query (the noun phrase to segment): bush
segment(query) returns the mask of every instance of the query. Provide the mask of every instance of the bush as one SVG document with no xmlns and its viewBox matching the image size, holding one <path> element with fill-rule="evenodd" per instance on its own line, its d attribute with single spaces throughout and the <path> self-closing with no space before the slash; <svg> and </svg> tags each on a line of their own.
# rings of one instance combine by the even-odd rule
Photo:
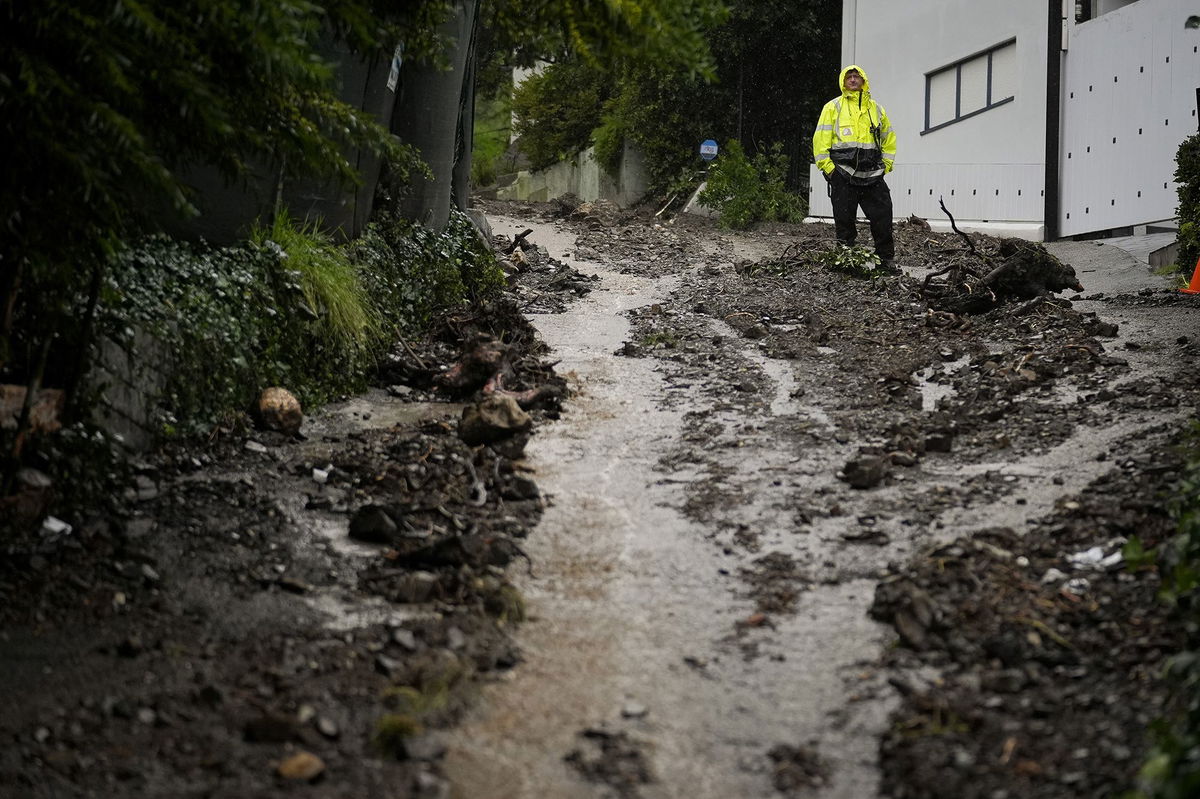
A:
<svg viewBox="0 0 1200 799">
<path fill-rule="evenodd" d="M 881 259 L 874 251 L 860 245 L 848 246 L 838 243 L 829 249 L 824 251 L 817 256 L 817 262 L 827 269 L 856 277 L 874 279 L 887 275 L 881 268 Z"/>
<path fill-rule="evenodd" d="M 147 368 L 165 368 L 164 389 L 155 406 L 161 433 L 168 435 L 202 433 L 230 412 L 246 409 L 263 387 L 280 384 L 292 390 L 306 407 L 362 385 L 378 346 L 356 335 L 332 335 L 335 323 L 311 306 L 326 307 L 322 299 L 328 293 L 315 290 L 281 245 L 272 241 L 217 249 L 175 241 L 164 237 L 152 237 L 121 253 L 113 262 L 100 310 L 102 331 L 116 342 L 131 350 L 136 329 L 150 334 L 162 344 L 172 359 L 170 364 L 146 364 Z M 360 305 L 351 315 L 365 313 Z"/>
<path fill-rule="evenodd" d="M 752 160 L 747 158 L 739 142 L 735 140 L 729 143 L 709 171 L 706 188 L 700 193 L 700 201 L 719 211 L 722 226 L 741 230 L 759 221 L 779 221 L 794 222 L 803 220 L 806 208 L 803 199 L 787 191 L 784 186 L 789 164 L 780 144 L 773 145 L 769 152 L 760 152 Z"/>
<path fill-rule="evenodd" d="M 473 186 L 482 187 L 493 185 L 498 175 L 512 172 L 514 165 L 511 158 L 507 156 L 512 127 L 512 104 L 506 93 L 502 98 L 476 101 L 478 110 L 474 123 L 471 168 L 471 181 Z"/>
<path fill-rule="evenodd" d="M 1178 493 L 1170 508 L 1177 525 L 1177 533 L 1159 548 L 1157 559 L 1163 582 L 1161 595 L 1176 611 L 1176 620 L 1186 633 L 1187 649 L 1171 658 L 1168 668 L 1173 697 L 1167 716 L 1154 725 L 1155 747 L 1140 774 L 1141 789 L 1134 795 L 1142 799 L 1186 799 L 1200 795 L 1200 442 L 1200 428 L 1193 428 L 1191 443 L 1192 456 L 1183 474 Z"/>
<path fill-rule="evenodd" d="M 1176 159 L 1177 166 L 1174 177 L 1178 185 L 1179 204 L 1178 209 L 1179 228 L 1178 239 L 1179 247 L 1178 264 L 1180 271 L 1190 276 L 1200 256 L 1200 133 L 1185 139 L 1178 149 Z"/>
<path fill-rule="evenodd" d="M 315 221 L 297 228 L 286 211 L 280 211 L 269 230 L 256 226 L 251 234 L 251 243 L 260 248 L 269 247 L 272 242 L 281 249 L 287 270 L 297 273 L 306 304 L 301 310 L 316 317 L 320 328 L 319 334 L 347 350 L 367 350 L 376 345 L 380 330 L 378 314 L 365 293 L 357 271 L 342 248 L 337 247 Z"/>
<path fill-rule="evenodd" d="M 341 248 L 313 227 L 296 229 L 284 216 L 276 220 L 270 231 L 258 230 L 252 243 L 217 249 L 154 236 L 119 254 L 112 263 L 100 310 L 102 333 L 130 349 L 137 329 L 160 340 L 171 357 L 156 410 L 161 431 L 167 435 L 203 433 L 228 414 L 246 409 L 266 385 L 285 385 L 307 409 L 365 386 L 381 353 L 400 335 L 417 335 L 437 313 L 502 287 L 504 274 L 465 216 L 455 213 L 442 234 L 399 220 L 374 221 L 364 236 Z"/>
<path fill-rule="evenodd" d="M 420 334 L 438 313 L 467 301 L 484 299 L 504 287 L 504 275 L 492 250 L 483 243 L 469 219 L 462 212 L 452 211 L 449 222 L 441 233 L 400 218 L 382 218 L 370 224 L 362 237 L 350 244 L 350 257 L 358 264 L 368 294 L 373 300 L 389 336 L 411 337 Z"/>
<path fill-rule="evenodd" d="M 541 169 L 572 157 L 589 146 L 593 130 L 601 123 L 601 109 L 608 96 L 610 77 L 580 59 L 549 65 L 543 72 L 529 76 L 514 90 L 513 105 L 518 146 L 529 159 L 531 168 Z"/>
</svg>

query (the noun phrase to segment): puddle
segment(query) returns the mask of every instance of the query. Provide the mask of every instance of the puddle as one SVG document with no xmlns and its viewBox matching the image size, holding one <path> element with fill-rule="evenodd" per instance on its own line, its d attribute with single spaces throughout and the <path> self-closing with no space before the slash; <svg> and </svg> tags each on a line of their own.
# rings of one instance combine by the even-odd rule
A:
<svg viewBox="0 0 1200 799">
<path fill-rule="evenodd" d="M 955 395 L 955 391 L 951 385 L 940 382 L 938 378 L 952 376 L 971 362 L 969 357 L 964 356 L 954 361 L 947 362 L 939 366 L 930 366 L 919 372 L 914 374 L 922 397 L 922 411 L 931 412 L 937 410 L 938 404 L 942 399 Z"/>
</svg>

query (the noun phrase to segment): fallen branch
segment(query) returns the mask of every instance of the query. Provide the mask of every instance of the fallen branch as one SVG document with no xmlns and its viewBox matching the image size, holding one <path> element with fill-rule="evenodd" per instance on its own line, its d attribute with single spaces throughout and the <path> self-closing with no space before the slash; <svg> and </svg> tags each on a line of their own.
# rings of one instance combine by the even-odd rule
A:
<svg viewBox="0 0 1200 799">
<path fill-rule="evenodd" d="M 960 236 L 965 240 L 972 255 L 978 255 L 974 245 L 970 238 L 964 233 L 957 228 L 954 218 L 951 213 L 947 209 L 941 196 L 939 196 L 939 205 L 950 221 L 951 226 L 954 232 Z"/>
<path fill-rule="evenodd" d="M 514 237 L 513 241 L 504 251 L 504 255 L 511 255 L 519 246 L 523 251 L 526 246 L 525 238 L 534 231 L 531 229 L 527 229 Z"/>
</svg>

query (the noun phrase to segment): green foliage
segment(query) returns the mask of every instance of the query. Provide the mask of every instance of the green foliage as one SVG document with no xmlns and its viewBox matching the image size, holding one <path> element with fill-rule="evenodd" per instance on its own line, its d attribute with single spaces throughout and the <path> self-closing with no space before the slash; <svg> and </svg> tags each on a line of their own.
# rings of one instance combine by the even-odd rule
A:
<svg viewBox="0 0 1200 799">
<path fill-rule="evenodd" d="M 491 99 L 476 98 L 477 111 L 473 131 L 473 138 L 471 182 L 473 186 L 484 187 L 494 184 L 498 175 L 513 172 L 516 167 L 508 153 L 509 142 L 512 131 L 512 101 L 507 91 L 504 95 Z"/>
<path fill-rule="evenodd" d="M 528 67 L 540 60 L 559 61 L 571 54 L 593 63 L 660 63 L 689 72 L 713 75 L 713 58 L 705 37 L 706 31 L 726 18 L 729 11 L 722 0 L 609 0 L 599 3 L 589 0 L 561 0 L 552 3 L 541 0 L 501 0 L 484 5 L 481 29 L 487 32 L 489 53 L 504 53 L 515 65 Z"/>
<path fill-rule="evenodd" d="M 304 271 L 294 268 L 287 252 L 274 242 L 216 249 L 153 237 L 120 254 L 111 267 L 102 305 L 102 330 L 130 350 L 135 329 L 151 334 L 170 355 L 158 409 L 161 431 L 188 434 L 205 431 L 227 413 L 247 408 L 263 387 L 280 384 L 292 390 L 306 407 L 363 384 L 377 348 L 357 339 L 331 336 L 332 325 L 313 311 L 306 293 Z"/>
<path fill-rule="evenodd" d="M 130 350 L 137 330 L 152 335 L 170 356 L 157 409 L 160 428 L 165 434 L 191 434 L 205 431 L 228 414 L 247 408 L 264 386 L 283 385 L 295 393 L 307 409 L 364 386 L 381 352 L 400 334 L 416 335 L 439 312 L 462 304 L 465 298 L 485 296 L 503 285 L 503 275 L 491 251 L 483 245 L 465 217 L 459 214 L 442 234 L 403 221 L 373 223 L 368 234 L 342 249 L 310 228 L 298 231 L 286 218 L 278 218 L 270 232 L 259 230 L 256 243 L 217 249 L 154 236 L 117 255 L 109 271 L 101 306 L 101 331 Z"/>
<path fill-rule="evenodd" d="M 1200 257 L 1200 133 L 1183 140 L 1177 152 L 1174 178 L 1178 185 L 1179 204 L 1177 213 L 1180 224 L 1178 236 L 1179 249 L 1178 262 L 1180 271 L 1190 277 Z"/>
<path fill-rule="evenodd" d="M 68 351 L 83 351 L 90 343 L 64 335 L 87 335 L 89 327 L 75 323 L 76 296 L 87 293 L 123 240 L 135 240 L 169 215 L 194 215 L 198 200 L 184 177 L 192 167 L 214 167 L 232 182 L 258 177 L 328 177 L 353 184 L 358 178 L 354 163 L 358 147 L 382 152 L 402 170 L 413 158 L 371 115 L 337 98 L 335 65 L 327 55 L 336 36 L 365 52 L 406 35 L 415 53 L 434 48 L 430 26 L 445 13 L 445 0 L 424 0 L 388 14 L 385 0 L 95 0 L 0 1 L 0 125 L 8 157 L 0 193 L 0 308 L 21 307 L 17 295 L 36 290 L 38 297 L 0 327 L 0 364 L 19 379 L 29 372 L 42 341 L 55 334 Z"/>
<path fill-rule="evenodd" d="M 349 245 L 350 258 L 357 264 L 368 295 L 372 298 L 389 334 L 409 337 L 421 333 L 436 315 L 465 301 L 485 299 L 504 287 L 504 275 L 492 250 L 482 242 L 468 218 L 460 212 L 452 211 L 447 227 L 439 233 L 404 219 L 385 217 L 369 225 L 363 236 Z"/>
<path fill-rule="evenodd" d="M 1171 605 L 1186 636 L 1187 649 L 1171 658 L 1167 673 L 1173 685 L 1173 697 L 1167 716 L 1154 724 L 1155 747 L 1139 775 L 1139 791 L 1135 794 L 1142 799 L 1184 799 L 1200 795 L 1200 425 L 1194 424 L 1189 441 L 1190 457 L 1170 509 L 1177 524 L 1175 535 L 1159 548 L 1158 563 L 1162 578 L 1161 596 Z"/>
<path fill-rule="evenodd" d="M 585 58 L 577 59 L 597 72 L 607 71 L 608 99 L 602 111 L 593 115 L 593 130 L 588 134 L 581 125 L 573 129 L 578 138 L 564 146 L 560 141 L 550 151 L 574 152 L 587 146 L 589 136 L 596 146 L 598 162 L 607 170 L 614 171 L 627 140 L 645 155 L 652 191 L 670 193 L 668 186 L 697 167 L 697 147 L 702 140 L 739 138 L 750 155 L 758 152 L 757 142 L 781 143 L 792 164 L 785 182 L 790 189 L 806 188 L 811 131 L 822 103 L 835 92 L 841 7 L 835 0 L 801 0 L 787 4 L 769 0 L 735 0 L 730 14 L 706 17 L 708 27 L 696 29 L 705 37 L 705 49 L 713 54 L 715 73 L 695 71 L 665 59 L 629 59 L 602 67 Z M 526 43 L 517 48 L 526 53 L 531 40 L 524 26 L 520 29 Z M 516 8 L 533 4 L 528 0 L 509 0 Z"/>
<path fill-rule="evenodd" d="M 700 193 L 700 201 L 719 211 L 722 226 L 734 229 L 744 229 L 759 221 L 801 221 L 804 216 L 804 203 L 801 198 L 785 189 L 784 182 L 788 169 L 788 158 L 784 156 L 780 145 L 773 146 L 769 152 L 760 152 L 750 160 L 737 140 L 728 143 L 709 170 L 706 188 Z"/>
<path fill-rule="evenodd" d="M 642 346 L 653 349 L 675 349 L 679 347 L 680 343 L 680 338 L 674 331 L 666 330 L 660 330 L 647 333 L 641 340 Z"/>
<path fill-rule="evenodd" d="M 592 131 L 600 124 L 600 110 L 609 93 L 607 76 L 585 61 L 577 59 L 549 66 L 541 72 L 530 76 L 514 91 L 513 102 L 515 117 L 514 129 L 519 138 L 518 145 L 528 158 L 533 169 L 541 169 L 572 157 L 589 145 Z"/>
<path fill-rule="evenodd" d="M 624 71 L 617 85 L 618 91 L 604 106 L 597 141 L 604 140 L 603 153 L 597 156 L 607 169 L 614 167 L 623 149 L 624 140 L 630 142 L 644 155 L 652 190 L 664 191 L 684 173 L 693 173 L 700 164 L 698 153 L 699 144 L 717 131 L 729 129 L 727 108 L 720 94 L 697 77 L 680 71 L 670 71 L 657 67 L 633 67 Z"/>
<path fill-rule="evenodd" d="M 832 271 L 840 272 L 853 276 L 873 279 L 883 277 L 886 273 L 881 270 L 881 259 L 874 251 L 863 246 L 857 245 L 849 247 L 836 243 L 833 247 L 819 254 L 816 259 L 819 264 Z"/>
<path fill-rule="evenodd" d="M 392 757 L 397 760 L 407 760 L 407 741 L 421 734 L 424 730 L 424 726 L 418 718 L 412 715 L 403 713 L 394 713 L 385 715 L 378 720 L 372 738 L 373 745 L 382 754 Z"/>
<path fill-rule="evenodd" d="M 251 243 L 260 248 L 269 247 L 272 242 L 281 249 L 286 269 L 298 274 L 306 305 L 302 310 L 317 316 L 321 337 L 336 342 L 338 347 L 347 351 L 368 350 L 377 344 L 380 328 L 379 319 L 364 290 L 357 273 L 343 248 L 337 247 L 316 221 L 297 228 L 286 211 L 280 211 L 269 230 L 256 226 L 251 234 Z"/>
</svg>

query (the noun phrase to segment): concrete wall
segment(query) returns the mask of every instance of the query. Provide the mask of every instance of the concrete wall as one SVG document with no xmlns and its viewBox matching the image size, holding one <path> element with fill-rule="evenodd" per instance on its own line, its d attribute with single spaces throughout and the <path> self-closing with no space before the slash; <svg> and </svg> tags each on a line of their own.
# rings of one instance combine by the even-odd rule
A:
<svg viewBox="0 0 1200 799">
<path fill-rule="evenodd" d="M 616 179 L 610 176 L 596 162 L 593 148 L 588 148 L 569 161 L 562 162 L 544 170 L 519 172 L 514 182 L 499 189 L 496 195 L 498 199 L 521 200 L 543 202 L 571 193 L 585 201 L 604 199 L 623 207 L 632 206 L 644 196 L 648 187 L 648 178 L 643 156 L 633 148 L 626 146 Z"/>
<path fill-rule="evenodd" d="M 1194 0 L 1144 0 L 1123 6 L 1079 24 L 1069 24 L 1068 48 L 1064 58 L 1061 171 L 1062 203 L 1060 230 L 1066 236 L 1169 220 L 1176 216 L 1178 197 L 1174 176 L 1176 152 L 1183 139 L 1197 132 L 1197 91 L 1200 87 L 1200 30 L 1185 28 L 1183 22 L 1200 8 Z"/>
<path fill-rule="evenodd" d="M 95 362 L 88 377 L 89 383 L 100 389 L 100 398 L 96 412 L 96 421 L 109 432 L 120 436 L 125 445 L 135 451 L 144 451 L 154 444 L 159 433 L 152 420 L 154 406 L 160 398 L 171 363 L 170 353 L 161 341 L 142 332 L 135 332 L 129 345 L 125 347 L 107 339 L 100 342 Z"/>
</svg>

